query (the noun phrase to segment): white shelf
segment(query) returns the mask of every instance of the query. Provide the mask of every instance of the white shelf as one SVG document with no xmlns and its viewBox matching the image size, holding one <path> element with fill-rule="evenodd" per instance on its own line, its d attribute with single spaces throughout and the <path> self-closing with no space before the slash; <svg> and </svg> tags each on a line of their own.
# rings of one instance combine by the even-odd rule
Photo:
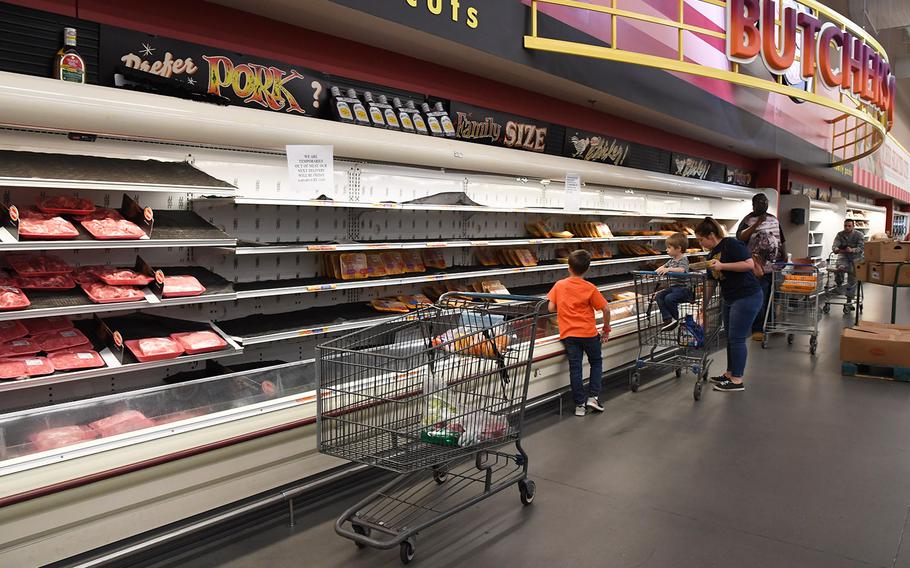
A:
<svg viewBox="0 0 910 568">
<path fill-rule="evenodd" d="M 33 178 L 23 178 L 0 176 L 0 187 L 15 188 L 58 189 L 78 192 L 83 191 L 116 191 L 130 193 L 186 193 L 217 197 L 232 197 L 236 195 L 236 189 L 217 186 L 173 185 L 163 185 L 140 183 L 55 179 Z"/>
<path fill-rule="evenodd" d="M 138 249 L 161 248 L 179 248 L 226 247 L 232 247 L 236 245 L 236 239 L 150 239 L 128 240 L 53 240 L 49 241 L 31 240 L 16 241 L 6 228 L 0 228 L 0 252 L 14 252 L 80 250 Z"/>
</svg>

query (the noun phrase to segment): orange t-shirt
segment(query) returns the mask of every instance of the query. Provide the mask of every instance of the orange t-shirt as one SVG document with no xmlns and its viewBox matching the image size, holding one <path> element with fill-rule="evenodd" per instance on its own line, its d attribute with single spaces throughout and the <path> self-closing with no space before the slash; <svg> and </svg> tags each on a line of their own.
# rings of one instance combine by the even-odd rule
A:
<svg viewBox="0 0 910 568">
<path fill-rule="evenodd" d="M 597 335 L 594 311 L 606 309 L 608 303 L 598 289 L 585 279 L 577 277 L 569 277 L 557 282 L 548 294 L 548 299 L 557 305 L 557 317 L 560 333 L 560 339 L 571 337 L 591 338 Z"/>
</svg>

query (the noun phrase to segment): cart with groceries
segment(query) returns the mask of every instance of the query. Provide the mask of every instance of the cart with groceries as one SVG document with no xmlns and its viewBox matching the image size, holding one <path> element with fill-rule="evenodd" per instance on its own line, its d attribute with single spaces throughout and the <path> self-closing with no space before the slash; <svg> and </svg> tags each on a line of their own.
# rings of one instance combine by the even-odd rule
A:
<svg viewBox="0 0 910 568">
<path fill-rule="evenodd" d="M 650 368 L 673 371 L 678 379 L 685 372 L 692 372 L 696 379 L 693 390 L 694 400 L 700 401 L 712 361 L 709 356 L 711 348 L 716 345 L 721 329 L 720 297 L 714 282 L 710 280 L 705 272 L 671 273 L 662 275 L 652 271 L 635 271 L 633 277 L 637 300 L 639 351 L 635 366 L 630 375 L 630 388 L 634 393 L 639 390 L 643 373 Z M 684 286 L 688 292 L 688 300 L 678 306 L 678 319 L 675 325 L 666 325 L 658 308 L 658 295 L 672 286 Z"/>
<path fill-rule="evenodd" d="M 529 459 L 520 442 L 539 315 L 545 310 L 546 300 L 534 297 L 455 292 L 443 295 L 436 303 L 390 321 L 331 340 L 317 347 L 318 391 L 317 441 L 320 453 L 382 468 L 401 475 L 344 512 L 335 524 L 336 532 L 361 546 L 382 549 L 399 548 L 402 562 L 409 563 L 415 555 L 415 537 L 423 530 L 511 486 L 517 486 L 522 504 L 533 502 L 536 486 L 528 476 Z"/>
<path fill-rule="evenodd" d="M 818 343 L 818 323 L 820 315 L 819 307 L 820 299 L 824 289 L 824 283 L 818 267 L 812 264 L 786 263 L 773 264 L 772 273 L 772 287 L 770 295 L 768 309 L 765 315 L 763 348 L 767 348 L 771 334 L 786 334 L 788 344 L 793 344 L 796 335 L 809 335 L 810 354 L 815 355 Z"/>
</svg>

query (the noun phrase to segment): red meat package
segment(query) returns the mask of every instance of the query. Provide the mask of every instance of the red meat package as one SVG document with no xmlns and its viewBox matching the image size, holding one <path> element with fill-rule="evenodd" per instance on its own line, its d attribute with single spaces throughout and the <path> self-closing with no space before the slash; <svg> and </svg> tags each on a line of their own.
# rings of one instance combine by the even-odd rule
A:
<svg viewBox="0 0 910 568">
<path fill-rule="evenodd" d="M 126 346 L 140 362 L 146 362 L 170 359 L 175 358 L 184 353 L 183 347 L 176 341 L 168 337 L 163 337 L 159 338 L 150 338 L 135 340 L 127 340 L 125 343 Z"/>
<path fill-rule="evenodd" d="M 19 221 L 19 236 L 23 238 L 49 240 L 71 239 L 79 236 L 78 230 L 68 221 L 62 217 L 56 215 L 43 213 L 35 209 L 30 209 L 21 213 Z"/>
<path fill-rule="evenodd" d="M 70 329 L 74 327 L 72 321 L 68 318 L 64 316 L 52 316 L 50 317 L 29 319 L 24 321 L 24 327 L 27 331 L 27 334 L 36 335 L 49 332 Z"/>
<path fill-rule="evenodd" d="M 94 283 L 82 284 L 81 287 L 92 301 L 96 303 L 110 303 L 140 301 L 145 298 L 144 292 L 134 287 L 112 286 L 99 282 Z"/>
<path fill-rule="evenodd" d="M 70 350 L 53 352 L 48 354 L 48 358 L 51 362 L 57 371 L 69 371 L 104 367 L 105 363 L 103 359 L 96 351 L 88 349 L 82 350 L 76 350 Z"/>
<path fill-rule="evenodd" d="M 72 275 L 75 281 L 79 284 L 86 284 L 100 281 L 99 274 L 110 267 L 95 265 L 78 267 L 74 271 Z"/>
<path fill-rule="evenodd" d="M 0 269 L 0 285 L 5 286 L 9 286 L 18 287 L 18 281 L 16 277 L 11 275 L 5 270 Z"/>
<path fill-rule="evenodd" d="M 30 440 L 34 444 L 36 451 L 45 451 L 59 448 L 79 443 L 85 441 L 98 438 L 98 434 L 88 426 L 76 425 L 48 429 L 36 433 L 30 436 Z"/>
<path fill-rule="evenodd" d="M 41 351 L 41 347 L 32 339 L 24 337 L 0 344 L 0 358 L 18 357 L 22 356 L 35 355 Z"/>
<path fill-rule="evenodd" d="M 30 356 L 32 357 L 19 357 L 7 359 L 14 361 L 21 361 L 24 365 L 26 376 L 30 377 L 48 375 L 54 373 L 55 369 L 53 365 L 48 358 L 44 357 Z"/>
<path fill-rule="evenodd" d="M 74 288 L 77 285 L 74 279 L 68 275 L 58 275 L 56 276 L 46 276 L 24 277 L 18 278 L 18 287 L 23 290 L 44 290 L 51 291 L 66 290 Z"/>
<path fill-rule="evenodd" d="M 79 330 L 75 328 L 48 332 L 33 336 L 33 340 L 41 347 L 41 350 L 49 353 L 54 351 L 67 350 L 79 347 L 90 345 L 90 340 Z"/>
<path fill-rule="evenodd" d="M 7 254 L 6 259 L 18 276 L 25 276 L 29 277 L 38 276 L 49 276 L 70 274 L 73 270 L 64 260 L 59 257 L 51 255 L 41 255 L 22 253 L 15 254 Z"/>
<path fill-rule="evenodd" d="M 30 302 L 24 293 L 19 288 L 8 286 L 0 286 L 0 310 L 15 310 L 27 308 L 30 304 Z"/>
<path fill-rule="evenodd" d="M 86 215 L 95 211 L 95 206 L 93 202 L 87 199 L 69 196 L 53 196 L 39 200 L 37 206 L 43 213 L 59 215 L 61 214 L 72 215 Z"/>
<path fill-rule="evenodd" d="M 171 334 L 171 338 L 179 343 L 184 350 L 186 354 L 192 355 L 220 350 L 227 346 L 227 342 L 217 334 L 211 331 L 197 331 L 195 332 L 188 332 Z"/>
<path fill-rule="evenodd" d="M 16 379 L 28 377 L 25 363 L 20 359 L 0 359 L 0 379 Z"/>
<path fill-rule="evenodd" d="M 113 267 L 105 267 L 97 272 L 97 276 L 106 284 L 114 286 L 145 286 L 155 280 L 151 277 L 140 273 L 132 269 L 119 268 Z"/>
<path fill-rule="evenodd" d="M 93 422 L 87 425 L 101 437 L 107 437 L 147 428 L 155 426 L 155 422 L 147 417 L 142 413 L 136 410 L 127 410 Z"/>
<path fill-rule="evenodd" d="M 96 239 L 101 240 L 132 240 L 139 239 L 145 236 L 145 233 L 139 226 L 132 222 L 124 219 L 90 219 L 81 222 L 82 226 Z"/>
<path fill-rule="evenodd" d="M 183 297 L 202 295 L 207 289 L 193 276 L 166 276 L 163 288 L 163 297 Z"/>
<path fill-rule="evenodd" d="M 5 321 L 0 323 L 0 342 L 4 343 L 13 340 L 25 337 L 29 334 L 29 329 L 19 321 Z"/>
</svg>

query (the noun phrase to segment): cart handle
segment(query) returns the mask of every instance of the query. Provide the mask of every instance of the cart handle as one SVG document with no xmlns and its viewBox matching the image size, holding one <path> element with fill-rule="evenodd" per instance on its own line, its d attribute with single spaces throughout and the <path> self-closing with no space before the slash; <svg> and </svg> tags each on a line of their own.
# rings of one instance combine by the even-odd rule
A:
<svg viewBox="0 0 910 568">
<path fill-rule="evenodd" d="M 669 272 L 664 274 L 664 276 L 675 278 L 686 278 L 694 274 L 690 272 L 684 273 L 676 272 L 670 273 Z M 633 274 L 650 275 L 658 275 L 657 271 L 633 271 Z"/>
<path fill-rule="evenodd" d="M 444 293 L 439 299 L 438 304 L 452 297 L 458 297 L 471 299 L 494 300 L 524 301 L 529 302 L 543 302 L 542 298 L 537 296 L 521 295 L 494 294 L 490 293 L 464 292 L 453 291 Z"/>
</svg>

